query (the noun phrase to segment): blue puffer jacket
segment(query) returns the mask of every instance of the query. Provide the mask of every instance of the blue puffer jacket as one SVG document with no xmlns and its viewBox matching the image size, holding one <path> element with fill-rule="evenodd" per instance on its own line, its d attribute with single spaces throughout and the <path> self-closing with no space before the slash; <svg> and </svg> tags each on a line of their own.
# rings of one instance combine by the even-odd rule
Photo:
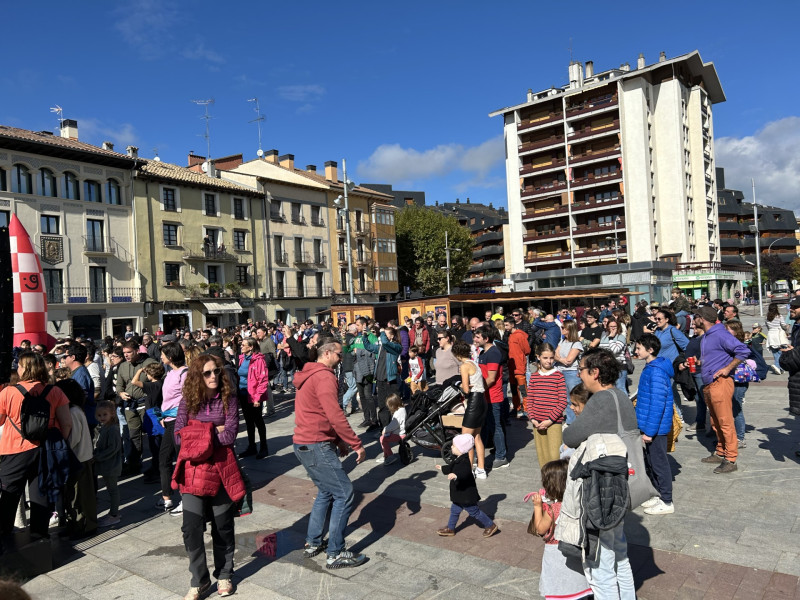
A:
<svg viewBox="0 0 800 600">
<path fill-rule="evenodd" d="M 671 431 L 674 406 L 671 385 L 671 378 L 674 374 L 672 364 L 664 357 L 658 356 L 644 367 L 639 381 L 636 413 L 639 429 L 647 436 L 665 435 Z"/>
</svg>

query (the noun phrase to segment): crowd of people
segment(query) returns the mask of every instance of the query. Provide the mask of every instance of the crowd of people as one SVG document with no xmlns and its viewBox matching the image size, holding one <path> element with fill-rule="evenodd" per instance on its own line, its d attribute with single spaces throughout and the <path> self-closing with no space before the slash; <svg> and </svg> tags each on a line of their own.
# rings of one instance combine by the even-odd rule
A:
<svg viewBox="0 0 800 600">
<path fill-rule="evenodd" d="M 266 422 L 276 414 L 275 399 L 294 400 L 293 452 L 317 488 L 303 553 L 308 559 L 325 552 L 327 569 L 362 565 L 367 558 L 346 548 L 345 532 L 354 504 L 353 486 L 340 460 L 353 450 L 362 463 L 366 445 L 375 438 L 382 451 L 376 462 L 387 466 L 397 460 L 393 447 L 405 440 L 407 408 L 415 394 L 426 394 L 432 385 L 452 385 L 462 393 L 460 434 L 451 440 L 454 462 L 440 468 L 450 481 L 453 506 L 448 524 L 435 533 L 452 537 L 462 509 L 482 524 L 486 538 L 499 533 L 498 524 L 478 506 L 480 481 L 497 474 L 511 462 L 506 429 L 513 418 L 530 426 L 542 475 L 542 489 L 529 495 L 534 507 L 529 532 L 545 539 L 541 592 L 544 597 L 635 597 L 621 515 L 641 504 L 648 515 L 673 514 L 673 476 L 667 456 L 681 428 L 715 437 L 715 450 L 702 460 L 722 476 L 738 470 L 738 450 L 746 446 L 743 402 L 750 383 L 767 377 L 763 345 L 773 354 L 772 372 L 789 371 L 790 410 L 800 415 L 800 294 L 790 302 L 788 318 L 796 323 L 789 337 L 778 304 L 769 305 L 765 334 L 759 323 L 745 333 L 735 303 L 688 299 L 676 288 L 669 303 L 629 305 L 623 296 L 595 306 L 565 306 L 548 313 L 533 306 L 485 311 L 483 318 L 438 314 L 379 323 L 362 316 L 353 322 L 245 323 L 238 327 L 136 334 L 130 326 L 124 334 L 98 342 L 76 336 L 50 349 L 23 342 L 16 351 L 13 378 L 0 395 L 0 533 L 5 544 L 16 526 L 28 519 L 31 535 L 46 537 L 51 526 L 76 540 L 121 523 L 119 479 L 142 474 L 145 483 L 161 486 L 156 509 L 181 517 L 191 579 L 188 600 L 200 599 L 212 585 L 203 540 L 204 524 L 210 520 L 218 594 L 233 594 L 234 519 L 247 492 L 246 462 L 270 456 Z M 600 527 L 596 512 L 573 500 L 581 493 L 567 471 L 610 474 L 592 489 L 622 484 L 629 491 Z M 600 440 L 611 447 L 627 435 L 637 441 L 620 456 L 643 461 L 647 478 L 632 483 L 616 462 L 591 459 Z M 109 511 L 98 519 L 98 489 L 108 496 Z M 235 453 L 241 411 L 247 443 Z M 632 390 L 630 375 L 643 364 L 637 388 Z M 360 410 L 360 422 L 353 429 L 348 418 Z M 43 478 L 41 464 L 48 464 L 52 472 Z M 683 399 L 697 408 L 686 412 Z"/>
</svg>

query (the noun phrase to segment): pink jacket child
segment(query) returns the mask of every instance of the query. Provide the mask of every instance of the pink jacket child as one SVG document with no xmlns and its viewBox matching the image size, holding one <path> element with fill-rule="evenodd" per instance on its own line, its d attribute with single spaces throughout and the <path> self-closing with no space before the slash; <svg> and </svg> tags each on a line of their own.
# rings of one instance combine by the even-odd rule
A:
<svg viewBox="0 0 800 600">
<path fill-rule="evenodd" d="M 264 354 L 253 352 L 250 357 L 250 362 L 247 377 L 247 390 L 250 402 L 254 404 L 268 401 L 269 382 L 268 371 Z M 244 354 L 239 354 L 239 365 L 245 358 Z"/>
</svg>

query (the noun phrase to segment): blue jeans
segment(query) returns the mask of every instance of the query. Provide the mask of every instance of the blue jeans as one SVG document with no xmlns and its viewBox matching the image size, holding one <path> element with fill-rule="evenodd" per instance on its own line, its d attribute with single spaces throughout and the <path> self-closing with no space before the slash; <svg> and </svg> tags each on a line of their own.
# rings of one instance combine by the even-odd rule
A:
<svg viewBox="0 0 800 600">
<path fill-rule="evenodd" d="M 581 381 L 577 370 L 564 370 L 562 373 L 565 379 L 567 391 L 567 405 L 565 413 L 566 417 L 566 424 L 569 425 L 575 420 L 576 416 L 570 405 L 569 399 L 569 395 L 571 392 Z"/>
<path fill-rule="evenodd" d="M 344 373 L 344 379 L 347 389 L 344 395 L 342 400 L 343 408 L 346 409 L 351 401 L 356 395 L 357 389 L 355 377 L 352 371 Z"/>
<path fill-rule="evenodd" d="M 775 367 L 780 370 L 780 358 L 782 354 L 783 351 L 780 349 L 774 350 L 770 349 L 773 355 L 774 363 Z"/>
<path fill-rule="evenodd" d="M 484 528 L 488 528 L 493 525 L 493 521 L 480 509 L 478 505 L 462 506 L 452 503 L 451 508 L 450 515 L 447 527 L 454 531 L 462 510 L 466 511 L 470 516 L 478 521 Z"/>
<path fill-rule="evenodd" d="M 636 595 L 632 571 L 627 555 L 627 542 L 624 532 L 624 525 L 620 524 L 609 530 L 603 530 L 599 531 L 600 557 L 600 563 L 597 568 L 589 568 L 584 563 L 584 570 L 587 580 L 593 591 L 595 600 L 636 600 Z"/>
<path fill-rule="evenodd" d="M 329 529 L 329 539 L 327 552 L 329 556 L 336 556 L 345 548 L 344 533 L 353 508 L 354 497 L 353 486 L 343 468 L 335 445 L 329 441 L 311 444 L 294 444 L 294 452 L 318 490 L 310 515 L 306 541 L 311 546 L 321 546 L 323 539 L 324 528 L 329 507 L 331 511 Z"/>
<path fill-rule="evenodd" d="M 732 408 L 734 419 L 734 424 L 736 431 L 737 439 L 740 441 L 744 439 L 746 426 L 743 411 L 743 405 L 745 394 L 749 387 L 749 384 L 745 383 L 741 384 L 735 382 L 734 386 L 734 390 Z"/>
<path fill-rule="evenodd" d="M 505 401 L 490 404 L 489 411 L 487 409 L 485 426 L 486 436 L 493 434 L 493 439 L 495 447 L 495 459 L 500 460 L 505 459 L 507 451 L 505 439 L 505 419 L 508 414 L 508 403 Z"/>
<path fill-rule="evenodd" d="M 628 373 L 624 365 L 621 365 L 620 369 L 620 373 L 617 380 L 615 385 L 619 390 L 623 391 L 626 395 L 628 394 L 627 383 Z"/>
<path fill-rule="evenodd" d="M 703 390 L 704 388 L 702 377 L 698 368 L 698 372 L 692 375 L 698 392 L 695 400 L 697 411 L 695 421 L 698 428 L 704 428 L 706 424 L 707 407 Z"/>
</svg>

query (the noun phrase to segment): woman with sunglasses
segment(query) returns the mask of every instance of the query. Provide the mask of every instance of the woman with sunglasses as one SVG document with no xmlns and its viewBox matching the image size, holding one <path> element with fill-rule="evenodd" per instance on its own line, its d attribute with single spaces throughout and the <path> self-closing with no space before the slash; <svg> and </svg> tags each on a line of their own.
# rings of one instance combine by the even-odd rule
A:
<svg viewBox="0 0 800 600">
<path fill-rule="evenodd" d="M 220 597 L 234 593 L 231 580 L 235 547 L 234 526 L 235 504 L 227 490 L 244 491 L 233 450 L 233 446 L 238 430 L 238 405 L 236 393 L 225 373 L 222 358 L 202 353 L 190 364 L 183 387 L 183 397 L 179 405 L 174 429 L 176 442 L 181 444 L 182 430 L 197 428 L 197 422 L 213 424 L 211 432 L 213 450 L 210 457 L 200 466 L 184 461 L 189 444 L 183 442 L 172 484 L 179 484 L 183 502 L 183 536 L 190 563 L 191 587 L 184 600 L 196 600 L 206 593 L 211 584 L 206 561 L 204 534 L 206 515 L 211 516 L 211 532 L 214 550 L 214 572 Z"/>
<path fill-rule="evenodd" d="M 618 321 L 612 319 L 607 322 L 599 347 L 610 351 L 619 364 L 620 372 L 616 382 L 616 387 L 627 394 L 627 379 L 628 375 L 626 367 L 625 358 L 626 339 L 625 335 L 622 331 Z"/>
<path fill-rule="evenodd" d="M 238 377 L 238 399 L 247 428 L 248 448 L 238 456 L 243 457 L 255 456 L 259 459 L 265 458 L 268 454 L 268 450 L 265 425 L 262 413 L 262 404 L 268 402 L 269 386 L 268 372 L 265 358 L 254 340 L 250 338 L 244 338 L 241 343 L 242 354 L 238 358 L 239 365 L 237 373 Z M 259 433 L 260 445 L 257 452 L 255 444 L 255 430 Z"/>
</svg>

